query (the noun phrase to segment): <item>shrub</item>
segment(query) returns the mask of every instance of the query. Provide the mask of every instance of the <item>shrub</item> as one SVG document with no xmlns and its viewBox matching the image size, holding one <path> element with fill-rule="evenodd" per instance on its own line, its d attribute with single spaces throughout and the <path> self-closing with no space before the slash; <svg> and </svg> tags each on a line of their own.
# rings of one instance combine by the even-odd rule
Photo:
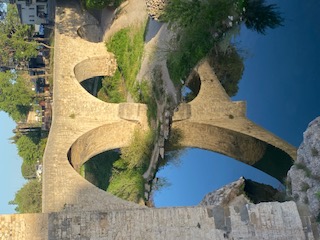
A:
<svg viewBox="0 0 320 240">
<path fill-rule="evenodd" d="M 122 150 L 121 158 L 125 160 L 127 163 L 128 168 L 131 169 L 137 168 L 145 170 L 149 163 L 149 158 L 151 154 L 153 145 L 154 137 L 154 135 L 152 131 L 147 132 L 135 131 L 134 134 L 133 139 L 128 147 L 122 148 L 121 152 Z"/>
<path fill-rule="evenodd" d="M 140 199 L 144 197 L 144 180 L 142 176 L 139 172 L 132 170 L 128 169 L 117 174 L 113 174 L 112 179 L 108 187 L 107 191 L 123 199 L 134 202 L 139 202 Z"/>
</svg>

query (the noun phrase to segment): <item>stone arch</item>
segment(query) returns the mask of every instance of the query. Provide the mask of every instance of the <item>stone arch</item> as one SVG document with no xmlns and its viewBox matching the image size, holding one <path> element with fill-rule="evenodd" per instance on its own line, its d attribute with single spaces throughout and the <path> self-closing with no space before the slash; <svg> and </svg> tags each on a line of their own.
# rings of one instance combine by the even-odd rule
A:
<svg viewBox="0 0 320 240">
<path fill-rule="evenodd" d="M 250 165 L 254 164 L 257 161 L 262 157 L 265 151 L 267 144 L 262 141 L 240 133 L 237 133 L 231 130 L 225 129 L 207 124 L 197 123 L 186 121 L 176 122 L 172 125 L 174 129 L 181 133 L 181 140 L 180 145 L 186 147 L 194 147 L 208 150 L 220 153 L 239 160 Z"/>
<path fill-rule="evenodd" d="M 79 37 L 87 41 L 96 43 L 102 41 L 102 32 L 101 27 L 97 24 L 86 24 L 81 26 L 77 29 L 77 33 Z"/>
<path fill-rule="evenodd" d="M 181 137 L 179 144 L 183 147 L 194 147 L 220 153 L 257 168 L 282 182 L 287 172 L 292 164 L 292 159 L 290 155 L 281 149 L 274 147 L 269 143 L 251 136 L 244 133 L 225 128 L 203 123 L 199 123 L 188 121 L 178 121 L 173 123 L 172 128 L 179 133 L 180 133 Z M 286 156 L 282 159 L 272 159 L 272 162 L 268 162 L 269 165 L 273 166 L 280 163 L 283 167 L 283 170 L 273 173 L 272 169 L 265 163 L 260 164 L 270 147 L 272 147 L 283 156 Z"/>
<path fill-rule="evenodd" d="M 99 76 L 111 76 L 113 75 L 115 71 L 117 66 L 115 58 L 109 53 L 108 55 L 102 56 L 93 57 L 86 59 L 75 65 L 74 70 L 74 72 L 75 76 L 79 83 L 88 79 Z"/>
<path fill-rule="evenodd" d="M 135 129 L 137 125 L 132 122 L 121 121 L 116 123 L 108 124 L 101 126 L 90 131 L 86 133 L 81 136 L 74 142 L 70 148 L 68 155 L 69 162 L 78 173 L 80 172 L 80 169 L 83 164 L 93 157 L 103 152 L 110 150 L 124 147 L 129 145 L 132 136 Z"/>
</svg>

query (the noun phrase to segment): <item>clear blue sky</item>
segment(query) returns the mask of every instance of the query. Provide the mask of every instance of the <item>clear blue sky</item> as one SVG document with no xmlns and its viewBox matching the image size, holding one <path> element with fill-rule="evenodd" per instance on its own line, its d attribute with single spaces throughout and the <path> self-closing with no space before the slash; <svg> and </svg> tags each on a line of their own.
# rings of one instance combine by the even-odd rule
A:
<svg viewBox="0 0 320 240">
<path fill-rule="evenodd" d="M 249 31 L 244 26 L 236 41 L 241 49 L 248 51 L 248 56 L 245 62 L 245 71 L 240 84 L 240 90 L 234 100 L 247 100 L 247 116 L 256 123 L 273 132 L 293 145 L 297 146 L 301 143 L 303 132 L 311 120 L 320 115 L 320 99 L 319 95 L 320 87 L 320 22 L 319 18 L 320 2 L 316 0 L 300 1 L 301 0 L 281 1 L 271 1 L 277 4 L 285 19 L 285 26 L 273 30 L 269 30 L 265 36 Z M 166 177 L 172 185 L 156 194 L 155 199 L 156 206 L 176 206 L 197 205 L 205 194 L 243 176 L 271 184 L 277 187 L 280 183 L 239 162 L 215 153 L 198 149 L 188 149 L 182 158 L 182 162 L 180 167 L 169 166 L 158 173 L 158 176 Z"/>
<path fill-rule="evenodd" d="M 20 189 L 25 181 L 22 176 L 20 171 L 22 160 L 17 154 L 16 144 L 11 144 L 9 138 L 14 135 L 12 131 L 15 127 L 15 123 L 6 113 L 1 111 L 0 114 L 0 121 L 1 125 L 0 130 L 1 161 L 0 176 L 0 188 L 1 192 L 0 197 L 0 214 L 9 213 L 14 213 L 15 206 L 11 205 L 7 205 L 9 201 L 14 199 L 15 192 Z"/>
<path fill-rule="evenodd" d="M 285 19 L 285 26 L 268 32 L 266 36 L 259 35 L 243 28 L 239 37 L 240 47 L 248 51 L 250 57 L 245 60 L 245 72 L 240 85 L 240 90 L 234 100 L 247 100 L 247 115 L 252 120 L 296 146 L 301 143 L 303 132 L 310 121 L 320 114 L 320 100 L 318 92 L 320 91 L 320 21 L 318 15 L 320 7 L 320 2 L 316 0 L 303 1 L 299 0 L 282 1 L 278 0 L 277 2 Z M 170 166 L 158 174 L 166 177 L 173 185 L 155 196 L 156 206 L 171 206 L 194 205 L 198 204 L 205 194 L 244 175 L 245 177 L 267 182 L 277 186 L 278 183 L 262 174 L 245 166 L 244 164 L 211 152 L 195 149 L 189 149 L 183 158 L 180 168 Z M 0 213 L 14 213 L 13 207 L 6 204 L 14 198 L 14 194 L 23 184 L 20 169 L 22 161 L 17 155 L 15 145 L 9 143 L 8 138 L 12 136 L 12 129 L 16 126 L 4 113 L 0 111 L 1 132 L 0 136 L 1 146 L 1 162 L 0 187 L 1 191 L 0 204 Z"/>
</svg>

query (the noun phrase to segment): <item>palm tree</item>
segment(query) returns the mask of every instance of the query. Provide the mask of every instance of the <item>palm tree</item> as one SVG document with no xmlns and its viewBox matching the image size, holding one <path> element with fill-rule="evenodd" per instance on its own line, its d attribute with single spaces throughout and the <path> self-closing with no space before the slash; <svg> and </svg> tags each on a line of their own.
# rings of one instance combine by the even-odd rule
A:
<svg viewBox="0 0 320 240">
<path fill-rule="evenodd" d="M 243 15 L 245 24 L 247 28 L 257 31 L 259 33 L 264 34 L 266 33 L 266 29 L 269 28 L 273 29 L 279 26 L 283 26 L 283 23 L 284 19 L 283 19 L 278 11 L 275 10 L 277 9 L 276 4 L 274 4 L 266 5 L 265 0 L 246 0 L 244 6 L 244 11 Z"/>
</svg>

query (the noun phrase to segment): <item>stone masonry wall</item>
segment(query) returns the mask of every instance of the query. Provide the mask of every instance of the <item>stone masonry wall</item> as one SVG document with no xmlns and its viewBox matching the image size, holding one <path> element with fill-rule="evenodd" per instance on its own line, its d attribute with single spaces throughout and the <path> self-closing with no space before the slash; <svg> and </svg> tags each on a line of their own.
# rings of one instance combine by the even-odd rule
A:
<svg viewBox="0 0 320 240">
<path fill-rule="evenodd" d="M 211 206 L 203 207 L 165 208 L 159 209 L 120 210 L 101 212 L 64 212 L 41 214 L 6 215 L 0 217 L 1 223 L 0 240 L 7 240 L 71 240 L 87 240 L 132 239 L 146 240 L 181 239 L 221 240 L 230 239 L 236 240 L 240 239 L 253 240 L 293 240 L 314 239 L 302 224 L 297 208 L 294 202 L 277 203 L 245 204 L 239 201 L 228 207 Z"/>
</svg>

